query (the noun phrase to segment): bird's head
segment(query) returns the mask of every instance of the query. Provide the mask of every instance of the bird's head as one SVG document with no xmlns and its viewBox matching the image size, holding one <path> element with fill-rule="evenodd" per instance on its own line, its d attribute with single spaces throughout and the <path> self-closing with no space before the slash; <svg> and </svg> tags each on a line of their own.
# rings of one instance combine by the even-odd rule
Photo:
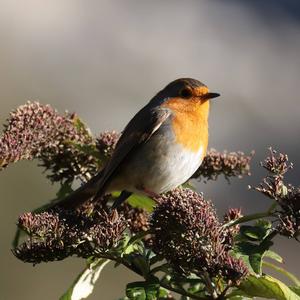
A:
<svg viewBox="0 0 300 300">
<path fill-rule="evenodd" d="M 181 99 L 187 101 L 197 102 L 202 104 L 208 100 L 218 97 L 221 94 L 209 92 L 208 87 L 201 82 L 195 79 L 189 78 L 180 78 L 170 83 L 159 93 L 162 99 L 167 99 L 174 98 Z"/>
</svg>

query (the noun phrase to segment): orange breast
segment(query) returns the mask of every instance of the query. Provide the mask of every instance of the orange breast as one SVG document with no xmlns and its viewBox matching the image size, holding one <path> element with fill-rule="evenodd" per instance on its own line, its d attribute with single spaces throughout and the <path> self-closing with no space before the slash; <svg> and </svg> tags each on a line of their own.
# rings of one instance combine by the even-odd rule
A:
<svg viewBox="0 0 300 300">
<path fill-rule="evenodd" d="M 203 155 L 204 157 L 207 148 L 208 142 L 208 124 L 209 104 L 209 100 L 202 104 L 197 100 L 185 100 L 178 98 L 173 98 L 166 101 L 163 105 L 173 111 L 174 115 L 172 122 L 172 126 L 176 137 L 176 141 L 187 149 L 193 152 L 198 152 L 201 146 L 203 148 Z"/>
</svg>

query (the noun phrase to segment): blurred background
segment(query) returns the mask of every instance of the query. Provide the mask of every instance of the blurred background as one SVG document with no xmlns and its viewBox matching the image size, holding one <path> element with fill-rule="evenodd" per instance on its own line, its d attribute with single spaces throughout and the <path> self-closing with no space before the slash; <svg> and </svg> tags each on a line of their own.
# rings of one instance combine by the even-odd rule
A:
<svg viewBox="0 0 300 300">
<path fill-rule="evenodd" d="M 295 163 L 295 170 L 291 172 L 288 179 L 299 186 L 300 162 L 300 145 L 299 140 L 300 116 L 300 2 L 296 0 L 258 1 L 217 0 L 203 1 L 147 1 L 51 0 L 37 1 L 0 0 L 0 124 L 5 121 L 11 110 L 29 100 L 38 100 L 42 103 L 48 103 L 62 112 L 66 110 L 77 112 L 87 123 L 94 133 L 112 129 L 121 130 L 130 118 L 159 90 L 169 82 L 179 77 L 194 77 L 208 85 L 212 91 L 221 93 L 222 97 L 215 101 L 211 108 L 210 123 L 210 146 L 220 150 L 241 150 L 245 152 L 256 150 L 255 158 L 252 163 L 252 178 L 234 179 L 229 186 L 225 180 L 197 185 L 199 191 L 203 191 L 207 198 L 213 199 L 220 217 L 228 207 L 242 207 L 245 212 L 259 212 L 270 205 L 269 201 L 253 191 L 247 191 L 247 184 L 257 184 L 264 173 L 257 165 L 265 156 L 269 146 L 289 154 L 290 160 Z M 50 186 L 38 167 L 33 162 L 21 162 L 0 173 L 1 206 L 0 215 L 0 288 L 3 299 L 58 299 L 84 266 L 84 261 L 76 258 L 54 263 L 34 266 L 17 261 L 10 250 L 18 214 L 36 208 L 54 196 L 58 186 Z M 125 284 L 136 277 L 121 268 L 115 270 L 111 264 L 105 270 L 91 299 L 116 299 L 124 294 Z M 300 277 L 299 245 L 296 241 L 279 238 L 275 249 L 286 258 L 285 267 Z"/>
</svg>

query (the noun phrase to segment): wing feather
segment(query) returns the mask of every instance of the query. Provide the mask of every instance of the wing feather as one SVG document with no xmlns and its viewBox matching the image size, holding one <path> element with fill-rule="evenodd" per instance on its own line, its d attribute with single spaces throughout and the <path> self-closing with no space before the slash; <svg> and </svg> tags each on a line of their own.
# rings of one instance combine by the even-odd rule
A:
<svg viewBox="0 0 300 300">
<path fill-rule="evenodd" d="M 113 155 L 103 170 L 102 170 L 85 184 L 65 198 L 54 205 L 66 208 L 74 208 L 78 207 L 90 199 L 100 196 L 104 193 L 107 186 L 120 165 L 126 158 L 129 155 L 134 151 L 142 144 L 147 142 L 151 137 L 169 117 L 172 113 L 167 109 L 159 109 L 155 108 L 151 109 L 148 105 L 138 112 L 125 128 L 117 144 Z"/>
<path fill-rule="evenodd" d="M 103 193 L 113 174 L 128 155 L 129 155 L 138 148 L 138 146 L 148 141 L 151 137 L 169 117 L 171 115 L 171 111 L 167 108 L 161 109 L 150 109 L 146 105 L 142 110 L 138 112 L 135 116 L 128 124 L 124 130 L 116 146 L 114 153 L 112 157 L 101 174 L 99 174 L 98 190 L 97 194 L 98 196 Z"/>
</svg>

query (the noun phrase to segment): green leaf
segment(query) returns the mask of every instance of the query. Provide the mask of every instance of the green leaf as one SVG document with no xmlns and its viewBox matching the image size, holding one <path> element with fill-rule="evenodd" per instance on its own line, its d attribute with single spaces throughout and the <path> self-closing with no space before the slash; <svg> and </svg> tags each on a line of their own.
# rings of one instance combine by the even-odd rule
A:
<svg viewBox="0 0 300 300">
<path fill-rule="evenodd" d="M 271 205 L 268 210 L 268 212 L 273 213 L 273 212 L 278 205 L 277 201 L 275 199 L 274 201 Z"/>
<path fill-rule="evenodd" d="M 19 243 L 20 243 L 20 239 L 24 236 L 28 234 L 23 230 L 21 228 L 17 228 L 17 229 L 14 236 L 12 243 L 12 247 L 14 248 L 18 247 Z"/>
<path fill-rule="evenodd" d="M 75 116 L 73 119 L 73 123 L 75 128 L 79 131 L 83 131 L 86 134 L 92 137 L 92 135 L 89 128 L 87 126 L 78 116 Z"/>
<path fill-rule="evenodd" d="M 245 237 L 251 240 L 261 240 L 261 239 L 264 235 L 264 230 L 259 227 L 252 226 L 248 225 L 244 225 L 240 227 L 240 233 Z"/>
<path fill-rule="evenodd" d="M 273 244 L 272 239 L 276 234 L 276 231 L 272 231 L 269 222 L 261 222 L 257 222 L 259 228 L 264 228 L 265 231 L 264 238 L 259 244 L 241 240 L 237 243 L 233 253 L 237 257 L 241 257 L 248 266 L 250 272 L 254 271 L 255 273 L 260 274 L 262 273 L 262 260 L 265 253 Z"/>
<path fill-rule="evenodd" d="M 137 254 L 133 253 L 132 255 L 128 255 L 124 256 L 125 258 L 139 270 L 141 271 L 144 277 L 146 277 L 150 271 L 150 266 L 149 262 L 146 258 L 146 257 L 140 254 Z"/>
<path fill-rule="evenodd" d="M 290 289 L 299 296 L 300 296 L 300 286 L 289 286 Z"/>
<path fill-rule="evenodd" d="M 259 253 L 255 253 L 251 255 L 250 254 L 249 260 L 252 267 L 255 273 L 260 274 L 262 273 L 262 261 L 263 253 L 261 252 L 257 252 Z"/>
<path fill-rule="evenodd" d="M 246 293 L 240 289 L 239 289 L 236 287 L 232 289 L 230 293 L 226 295 L 226 299 L 235 300 L 243 300 L 252 299 L 254 298 L 250 296 Z"/>
<path fill-rule="evenodd" d="M 259 219 L 255 222 L 255 226 L 263 228 L 266 230 L 268 230 L 272 228 L 272 224 L 269 220 L 263 219 Z"/>
<path fill-rule="evenodd" d="M 256 222 L 255 226 L 245 225 L 241 226 L 240 230 L 240 234 L 250 240 L 255 241 L 261 241 L 269 234 L 272 227 L 271 223 L 269 221 L 260 219 Z"/>
<path fill-rule="evenodd" d="M 150 198 L 146 196 L 139 195 L 133 194 L 133 195 L 129 197 L 128 202 L 132 207 L 140 208 L 144 209 L 149 212 L 152 212 L 155 205 L 155 201 Z"/>
<path fill-rule="evenodd" d="M 148 233 L 149 235 L 149 231 L 142 231 L 132 236 L 123 247 L 123 253 L 125 254 L 129 254 L 133 252 L 143 253 L 144 249 L 144 244 L 143 246 L 142 240 Z"/>
<path fill-rule="evenodd" d="M 300 286 L 300 280 L 294 275 L 283 268 L 273 264 L 269 262 L 263 262 L 263 266 L 271 268 L 276 271 L 287 277 L 290 280 L 298 286 Z"/>
<path fill-rule="evenodd" d="M 87 266 L 79 275 L 75 280 L 72 285 L 66 292 L 65 294 L 60 297 L 60 300 L 78 300 L 86 298 L 93 292 L 94 286 L 96 282 L 99 277 L 101 272 L 106 264 L 111 261 L 104 259 L 97 259 L 92 263 Z"/>
<path fill-rule="evenodd" d="M 253 299 L 251 296 L 251 298 L 243 296 L 233 296 L 225 299 L 236 300 L 244 300 Z"/>
<path fill-rule="evenodd" d="M 146 292 L 144 286 L 144 282 L 135 282 L 127 284 L 126 291 L 126 296 L 131 300 L 146 300 Z"/>
<path fill-rule="evenodd" d="M 152 199 L 146 196 L 134 194 L 130 196 L 127 201 L 132 207 L 144 209 L 149 212 L 152 212 L 154 208 L 155 204 L 155 201 Z M 111 193 L 114 198 L 117 198 L 120 194 L 119 190 Z"/>
<path fill-rule="evenodd" d="M 127 284 L 126 291 L 126 296 L 131 300 L 156 300 L 160 294 L 161 293 L 160 286 L 157 280 L 152 280 L 154 281 L 139 282 L 135 282 Z"/>
<path fill-rule="evenodd" d="M 280 263 L 283 263 L 283 259 L 280 255 L 275 252 L 271 250 L 267 250 L 264 254 L 264 257 L 270 258 Z"/>
<path fill-rule="evenodd" d="M 128 255 L 132 253 L 142 253 L 143 249 L 143 247 L 141 243 L 130 243 L 132 244 L 129 244 L 123 249 L 123 253 L 120 255 Z"/>
<path fill-rule="evenodd" d="M 243 281 L 239 287 L 244 292 L 248 295 L 254 297 L 261 297 L 270 299 L 285 300 L 300 300 L 300 297 L 287 286 L 282 282 L 268 275 L 260 276 L 250 275 L 247 279 Z"/>
<path fill-rule="evenodd" d="M 186 181 L 184 184 L 181 185 L 182 188 L 186 188 L 190 189 L 194 191 L 196 191 L 196 189 L 194 185 L 189 181 L 191 180 Z"/>
<path fill-rule="evenodd" d="M 253 299 L 251 296 L 251 298 L 246 296 L 238 295 L 234 295 L 236 296 L 232 296 L 228 297 L 228 295 L 226 299 L 235 300 L 244 300 Z"/>
<path fill-rule="evenodd" d="M 168 299 L 169 297 L 169 291 L 167 289 L 160 287 L 158 293 L 158 298 L 161 299 Z"/>
<path fill-rule="evenodd" d="M 101 156 L 98 149 L 97 148 L 95 144 L 83 144 L 77 143 L 73 141 L 68 141 L 70 140 L 66 141 L 65 142 L 65 143 L 74 147 L 78 150 L 84 153 L 85 154 L 90 155 L 97 159 L 98 160 L 98 164 L 100 164 L 101 160 Z"/>
<path fill-rule="evenodd" d="M 268 240 L 264 240 L 263 242 L 259 244 L 259 245 L 248 242 L 241 242 L 237 244 L 233 252 L 234 255 L 238 258 L 242 258 L 248 267 L 250 272 L 254 273 L 261 274 L 262 270 L 262 259 L 264 254 L 270 247 L 273 243 L 272 242 Z"/>
<path fill-rule="evenodd" d="M 149 300 L 156 300 L 159 294 L 159 290 L 160 286 L 158 283 L 150 283 L 152 284 L 147 284 L 146 289 L 146 299 Z"/>
<path fill-rule="evenodd" d="M 124 232 L 121 239 L 120 239 L 116 248 L 114 248 L 114 251 L 119 255 L 121 255 L 123 253 L 124 249 L 126 249 L 128 246 L 129 240 L 130 242 L 131 236 L 126 232 Z"/>
<path fill-rule="evenodd" d="M 57 198 L 60 199 L 64 198 L 68 195 L 73 192 L 72 186 L 72 182 L 66 181 L 67 182 L 62 183 L 59 190 L 56 194 Z"/>
</svg>

